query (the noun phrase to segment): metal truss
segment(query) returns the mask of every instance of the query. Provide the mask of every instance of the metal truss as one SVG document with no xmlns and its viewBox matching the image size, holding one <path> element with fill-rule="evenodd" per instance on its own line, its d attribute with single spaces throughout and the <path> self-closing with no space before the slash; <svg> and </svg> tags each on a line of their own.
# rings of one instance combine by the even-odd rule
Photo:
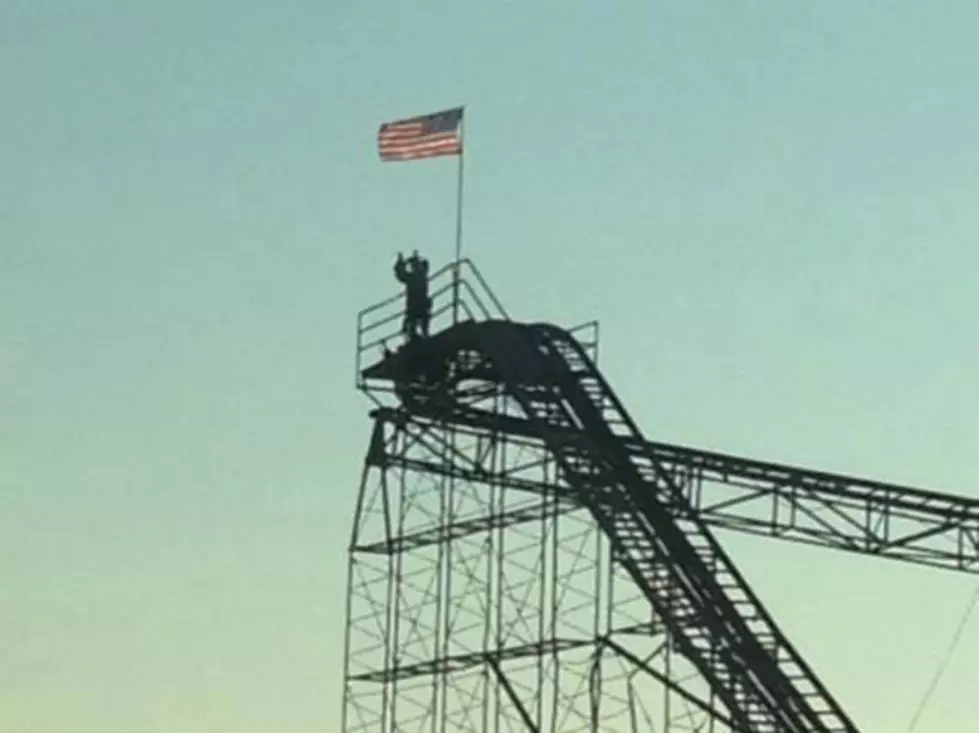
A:
<svg viewBox="0 0 979 733">
<path fill-rule="evenodd" d="M 375 404 L 349 549 L 342 733 L 419 733 L 541 731 L 552 733 L 717 732 L 738 730 L 704 678 L 685 659 L 586 507 L 579 505 L 534 427 L 499 388 L 456 393 L 457 408 L 434 416 L 405 408 L 392 386 L 365 378 L 365 365 L 397 342 L 402 300 L 397 295 L 361 313 L 357 345 L 357 385 Z M 672 508 L 678 521 L 691 514 L 709 526 L 970 573 L 979 572 L 979 501 L 856 478 L 626 437 L 619 440 L 629 454 L 643 453 L 669 475 L 684 500 Z M 508 316 L 471 263 L 462 262 L 460 311 L 464 320 L 508 320 Z M 432 275 L 433 332 L 447 325 L 452 265 Z M 596 324 L 573 330 L 596 361 L 598 340 Z"/>
<path fill-rule="evenodd" d="M 379 418 L 374 423 L 351 540 L 344 731 L 424 732 L 440 731 L 581 731 L 727 731 L 724 712 L 713 707 L 710 689 L 674 649 L 663 626 L 651 617 L 648 602 L 613 561 L 609 544 L 585 509 L 567 500 L 551 456 L 539 446 L 516 442 L 504 434 L 464 432 L 449 426 Z M 483 477 L 465 476 L 464 466 L 486 466 Z"/>
<path fill-rule="evenodd" d="M 713 527 L 968 573 L 979 573 L 979 499 L 942 493 L 798 467 L 782 465 L 659 442 L 628 445 L 631 450 L 646 450 L 669 471 L 700 518 Z M 540 445 L 529 422 L 516 417 L 494 416 L 484 411 L 459 411 L 452 419 L 461 434 L 476 434 L 495 425 L 502 438 L 521 445 Z M 448 467 L 432 461 L 423 469 L 435 473 L 452 472 L 461 477 L 487 476 L 488 466 L 476 464 Z M 431 422 L 429 418 L 382 407 L 372 413 L 378 420 L 413 420 L 421 426 Z M 540 491 L 541 487 L 525 482 L 520 485 L 524 491 Z"/>
</svg>

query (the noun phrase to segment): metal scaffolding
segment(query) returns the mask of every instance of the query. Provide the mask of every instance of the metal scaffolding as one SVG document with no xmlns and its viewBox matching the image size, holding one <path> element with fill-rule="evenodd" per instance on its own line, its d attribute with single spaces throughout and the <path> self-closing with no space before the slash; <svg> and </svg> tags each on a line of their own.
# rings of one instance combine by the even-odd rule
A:
<svg viewBox="0 0 979 733">
<path fill-rule="evenodd" d="M 387 368 L 398 360 L 401 296 L 395 296 L 361 313 L 358 324 L 357 385 L 375 404 L 350 543 L 342 731 L 385 733 L 635 731 L 857 731 L 774 625 L 759 626 L 746 611 L 743 624 L 735 610 L 754 608 L 750 590 L 714 542 L 709 528 L 718 527 L 969 572 L 979 571 L 979 501 L 647 441 L 634 432 L 608 430 L 599 450 L 582 447 L 587 424 L 547 417 L 554 404 L 536 397 L 541 414 L 534 420 L 506 379 L 478 379 L 494 364 L 469 343 L 441 352 L 442 362 L 421 369 L 437 375 L 422 393 L 408 390 Z M 656 568 L 643 558 L 664 515 L 677 527 L 707 539 L 692 545 L 686 591 L 671 568 L 687 562 L 664 555 Z M 471 323 L 510 323 L 509 317 L 470 262 L 460 280 L 462 320 Z M 451 265 L 432 274 L 433 334 L 450 319 Z M 618 469 L 623 490 L 621 497 L 597 499 L 604 454 L 619 456 Z M 581 345 L 581 363 L 598 363 L 598 326 L 593 323 L 566 332 Z M 639 489 L 655 489 L 660 505 L 645 505 Z M 624 521 L 623 500 L 636 505 L 634 525 Z M 597 403 L 605 415 L 617 402 L 605 395 Z M 706 646 L 696 646 L 698 624 L 703 625 Z M 495 367 L 511 352 L 498 347 Z M 433 406 L 450 394 L 451 406 Z"/>
</svg>

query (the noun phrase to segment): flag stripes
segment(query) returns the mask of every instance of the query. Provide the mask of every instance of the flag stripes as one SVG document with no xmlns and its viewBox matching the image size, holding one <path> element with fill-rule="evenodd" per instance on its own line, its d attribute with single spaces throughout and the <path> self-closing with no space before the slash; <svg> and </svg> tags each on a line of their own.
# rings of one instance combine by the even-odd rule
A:
<svg viewBox="0 0 979 733">
<path fill-rule="evenodd" d="M 464 109 L 460 107 L 428 115 L 381 124 L 378 134 L 378 142 L 379 154 L 382 161 L 403 161 L 450 155 L 460 155 L 462 151 L 461 123 Z"/>
</svg>

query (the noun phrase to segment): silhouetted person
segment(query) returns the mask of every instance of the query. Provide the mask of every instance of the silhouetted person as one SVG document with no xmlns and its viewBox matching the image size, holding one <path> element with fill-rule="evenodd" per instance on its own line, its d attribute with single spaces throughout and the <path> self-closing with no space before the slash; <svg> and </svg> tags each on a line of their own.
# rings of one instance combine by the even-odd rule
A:
<svg viewBox="0 0 979 733">
<path fill-rule="evenodd" d="M 415 252 L 416 261 L 412 268 L 412 277 L 415 281 L 418 312 L 414 315 L 422 336 L 428 337 L 432 310 L 432 300 L 428 292 L 429 263 L 427 259 L 417 257 Z"/>
<path fill-rule="evenodd" d="M 416 249 L 406 261 L 400 252 L 394 267 L 394 272 L 397 279 L 405 285 L 406 295 L 406 304 L 403 325 L 403 330 L 406 340 L 410 340 L 419 335 L 427 337 L 431 313 L 431 299 L 428 293 L 428 278 L 429 264 L 427 260 L 419 256 Z"/>
<path fill-rule="evenodd" d="M 396 278 L 405 285 L 406 293 L 406 306 L 403 320 L 402 329 L 406 340 L 410 340 L 414 333 L 415 329 L 415 320 L 413 316 L 412 301 L 412 283 L 411 260 L 405 261 L 400 251 L 394 266 L 394 273 Z"/>
</svg>

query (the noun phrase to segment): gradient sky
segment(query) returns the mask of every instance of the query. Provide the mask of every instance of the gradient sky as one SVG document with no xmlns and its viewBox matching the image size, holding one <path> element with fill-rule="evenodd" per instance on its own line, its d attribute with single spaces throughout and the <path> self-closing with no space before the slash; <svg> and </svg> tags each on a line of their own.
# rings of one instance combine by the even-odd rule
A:
<svg viewBox="0 0 979 733">
<path fill-rule="evenodd" d="M 452 255 L 454 171 L 452 160 L 383 166 L 376 160 L 375 130 L 381 121 L 467 103 L 466 247 L 515 316 L 570 324 L 600 318 L 604 373 L 650 437 L 979 496 L 977 277 L 979 270 L 979 6 L 973 1 L 624 0 L 612 5 L 571 0 L 383 3 L 299 0 L 0 0 L 0 730 L 12 733 L 303 733 L 339 727 L 345 548 L 368 431 L 367 404 L 352 388 L 354 318 L 358 309 L 395 291 L 389 264 L 397 250 L 424 249 L 438 264 Z M 865 731 L 904 731 L 976 583 L 975 578 L 736 537 L 729 544 L 772 611 Z M 918 732 L 969 733 L 975 730 L 979 617 L 970 625 Z"/>
</svg>

